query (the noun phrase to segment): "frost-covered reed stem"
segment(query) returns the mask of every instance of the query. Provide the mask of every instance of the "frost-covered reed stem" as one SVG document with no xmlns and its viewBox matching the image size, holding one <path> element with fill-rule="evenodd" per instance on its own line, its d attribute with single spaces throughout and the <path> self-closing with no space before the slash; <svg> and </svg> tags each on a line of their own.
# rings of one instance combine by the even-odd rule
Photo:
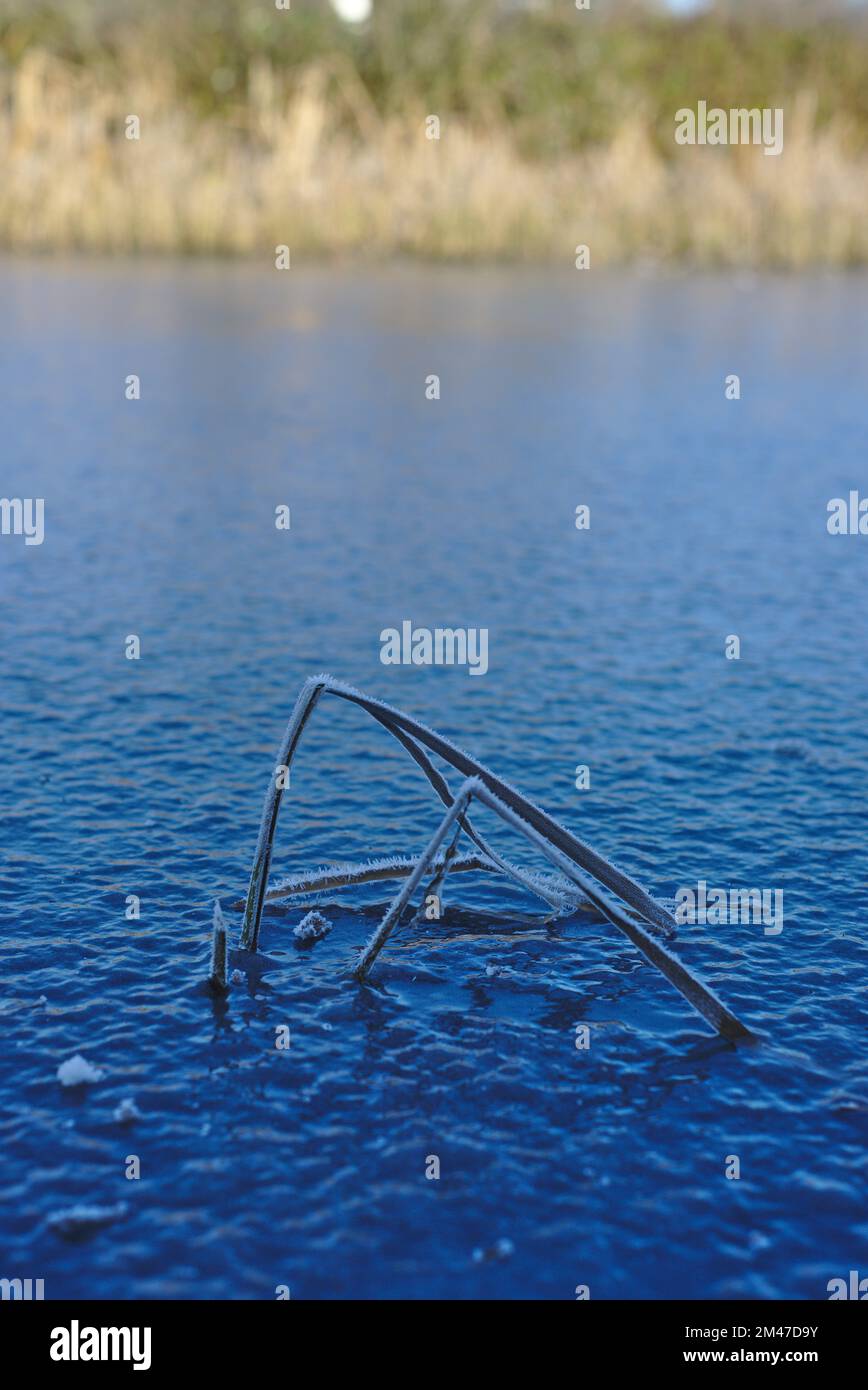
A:
<svg viewBox="0 0 868 1390">
<path fill-rule="evenodd" d="M 730 1040 L 752 1040 L 755 1036 L 733 1013 L 666 948 L 629 915 L 622 904 L 594 878 L 503 803 L 482 783 L 473 794 L 539 849 L 559 871 L 572 880 L 598 909 L 622 931 L 641 952 L 683 995 L 697 1012 L 702 1016 L 724 1037 Z"/>
<path fill-rule="evenodd" d="M 384 702 L 376 700 L 325 674 L 306 680 L 298 696 L 278 754 L 277 769 L 288 770 L 306 723 L 322 693 L 326 692 L 365 709 L 408 749 L 446 805 L 450 804 L 451 794 L 444 780 L 417 746 L 422 744 L 466 777 L 479 776 L 504 801 L 549 837 L 575 862 L 580 864 L 648 920 L 668 931 L 674 927 L 672 916 L 641 887 L 494 774 L 432 730 Z M 266 797 L 246 903 L 241 940 L 242 947 L 255 952 L 258 946 L 261 918 L 266 895 L 273 843 L 285 778 L 273 773 Z M 564 904 L 555 893 L 500 857 L 465 821 L 463 827 L 475 844 L 517 882 L 559 910 Z"/>
<path fill-rule="evenodd" d="M 324 674 L 306 681 L 299 695 L 278 755 L 278 771 L 287 771 L 308 718 L 323 691 L 362 707 L 400 741 L 420 765 L 448 810 L 431 843 L 417 862 L 397 898 L 358 961 L 355 972 L 363 978 L 393 928 L 455 820 L 470 837 L 509 876 L 551 901 L 549 891 L 495 854 L 470 827 L 464 813 L 473 794 L 532 842 L 589 900 L 603 912 L 723 1036 L 734 1039 L 754 1036 L 736 1017 L 632 916 L 630 911 L 666 932 L 675 930 L 672 915 L 641 886 L 488 769 L 434 731 L 392 707 Z M 273 775 L 266 798 L 245 911 L 241 945 L 253 951 L 257 948 L 275 830 L 285 776 Z M 453 802 L 445 782 L 418 745 L 444 760 L 467 778 Z"/>
<path fill-rule="evenodd" d="M 352 973 L 363 980 L 386 942 L 453 822 L 460 817 L 474 796 L 520 833 L 585 894 L 592 903 L 629 938 L 632 942 L 684 996 L 697 1012 L 723 1036 L 731 1040 L 749 1040 L 754 1036 L 702 982 L 697 979 L 675 956 L 652 937 L 628 913 L 620 902 L 597 881 L 505 804 L 479 778 L 471 777 L 463 784 L 453 804 L 418 861 L 413 874 L 405 883 L 362 953 Z"/>
<path fill-rule="evenodd" d="M 219 901 L 215 901 L 213 923 L 213 932 L 209 984 L 214 989 L 220 992 L 228 991 L 227 976 L 227 929 Z"/>
<path fill-rule="evenodd" d="M 452 839 L 443 856 L 435 868 L 434 875 L 428 886 L 414 922 L 420 922 L 427 919 L 426 914 L 427 905 L 431 896 L 436 898 L 438 905 L 438 918 L 442 913 L 444 884 L 447 876 L 456 859 L 459 841 L 462 831 L 462 826 L 459 820 Z"/>
<path fill-rule="evenodd" d="M 305 896 L 330 890 L 407 877 L 415 866 L 415 859 L 394 859 L 393 860 L 355 865 L 334 866 L 290 877 L 269 890 L 264 900 L 269 903 L 291 896 Z M 498 865 L 484 855 L 474 853 L 456 857 L 450 864 L 450 873 L 475 872 L 500 872 Z M 244 908 L 244 899 L 232 904 L 237 909 Z"/>
<path fill-rule="evenodd" d="M 247 897 L 241 937 L 241 947 L 256 952 L 258 945 L 261 917 L 267 886 L 274 836 L 283 788 L 284 779 L 275 772 L 272 776 L 263 811 L 254 863 Z M 313 679 L 306 681 L 300 692 L 278 753 L 277 768 L 290 768 L 293 755 L 306 723 L 324 687 L 323 680 Z"/>
<path fill-rule="evenodd" d="M 462 815 L 478 780 L 471 778 L 464 783 L 424 851 L 419 857 L 414 869 L 401 888 L 376 931 L 363 949 L 353 973 L 360 981 L 364 978 L 394 928 L 425 874 L 431 866 L 439 848 L 455 821 Z"/>
</svg>

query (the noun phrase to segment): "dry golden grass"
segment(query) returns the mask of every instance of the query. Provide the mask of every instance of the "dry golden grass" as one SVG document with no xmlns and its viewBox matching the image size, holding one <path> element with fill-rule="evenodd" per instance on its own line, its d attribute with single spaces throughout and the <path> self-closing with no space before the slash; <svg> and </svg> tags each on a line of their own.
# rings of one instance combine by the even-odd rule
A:
<svg viewBox="0 0 868 1390">
<path fill-rule="evenodd" d="M 662 158 L 637 115 L 627 116 L 608 144 L 544 164 L 521 158 L 505 123 L 471 127 L 442 115 L 442 139 L 425 139 L 425 109 L 383 119 L 351 67 L 335 58 L 310 64 L 288 93 L 265 61 L 255 64 L 232 117 L 197 117 L 178 93 L 170 64 L 114 84 L 34 48 L 0 82 L 0 141 L 4 155 L 0 188 L 0 243 L 17 251 L 212 253 L 272 257 L 277 244 L 288 243 L 294 257 L 349 254 L 377 259 L 405 254 L 429 258 L 542 260 L 570 264 L 577 242 L 590 245 L 593 266 L 645 257 L 706 265 L 845 266 L 868 262 L 868 162 L 840 124 L 818 130 L 809 94 L 786 110 L 783 156 L 767 158 L 760 148 L 681 148 Z M 123 119 L 134 112 L 141 120 L 141 140 L 126 140 Z"/>
</svg>

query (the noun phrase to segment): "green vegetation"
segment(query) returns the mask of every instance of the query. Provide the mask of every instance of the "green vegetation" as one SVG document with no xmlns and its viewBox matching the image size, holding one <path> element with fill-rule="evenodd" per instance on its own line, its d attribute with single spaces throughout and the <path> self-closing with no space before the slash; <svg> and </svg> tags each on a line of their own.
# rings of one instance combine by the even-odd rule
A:
<svg viewBox="0 0 868 1390">
<path fill-rule="evenodd" d="M 868 25 L 844 14 L 819 19 L 815 7 L 798 7 L 795 19 L 752 3 L 685 20 L 634 4 L 579 11 L 567 0 L 526 8 L 482 0 L 375 0 L 374 18 L 359 30 L 341 23 L 326 3 L 296 0 L 288 13 L 267 0 L 152 0 L 146 5 L 0 0 L 0 123 L 5 175 L 0 191 L 0 242 L 17 249 L 213 251 L 256 255 L 285 240 L 296 252 L 569 259 L 572 244 L 588 241 L 599 262 L 647 255 L 712 263 L 851 264 L 868 260 Z M 757 149 L 687 151 L 673 143 L 673 113 L 702 99 L 711 105 L 784 108 L 785 156 L 766 160 Z M 425 141 L 424 117 L 433 112 L 442 120 L 441 141 Z M 124 139 L 124 119 L 133 112 L 141 119 L 141 141 Z"/>
</svg>

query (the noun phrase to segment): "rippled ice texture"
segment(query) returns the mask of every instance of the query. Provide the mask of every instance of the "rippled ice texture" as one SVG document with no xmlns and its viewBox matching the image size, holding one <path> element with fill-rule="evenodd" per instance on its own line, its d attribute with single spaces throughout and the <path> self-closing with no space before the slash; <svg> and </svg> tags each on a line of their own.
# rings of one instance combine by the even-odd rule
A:
<svg viewBox="0 0 868 1390">
<path fill-rule="evenodd" d="M 46 498 L 45 544 L 1 536 L 4 764 L 0 1276 L 45 1277 L 47 1297 L 231 1297 L 434 1296 L 609 1297 L 825 1297 L 828 1279 L 866 1266 L 865 854 L 867 539 L 826 535 L 826 500 L 868 483 L 865 466 L 866 280 L 720 280 L 435 270 L 272 272 L 226 266 L 39 263 L 0 270 L 0 404 L 4 495 Z M 267 911 L 258 961 L 231 954 L 245 978 L 221 1004 L 203 992 L 214 897 L 222 898 L 233 942 L 274 753 L 300 682 L 323 668 L 402 707 L 460 742 L 664 898 L 693 883 L 783 889 L 786 927 L 777 938 L 749 925 L 679 928 L 678 951 L 765 1040 L 753 1051 L 725 1046 L 614 928 L 585 914 L 547 925 L 545 908 L 495 878 L 462 875 L 447 884 L 445 921 L 399 930 L 363 989 L 343 974 L 391 891 L 387 884 Z M 275 874 L 366 855 L 419 852 L 440 815 L 428 786 L 398 746 L 360 710 L 323 700 L 302 744 L 276 839 Z M 488 627 L 490 673 L 380 665 L 379 632 L 408 618 L 418 625 Z M 57 1065 L 79 1053 L 104 1073 L 93 1085 L 63 1087 Z M 72 1238 L 49 1220 L 82 1204 L 110 1214 Z M 333 930 L 311 949 L 292 930 L 316 906 Z M 724 400 L 723 380 L 741 374 L 742 401 Z M 574 789 L 576 764 L 591 765 L 591 791 Z M 141 401 L 123 399 L 128 373 L 142 377 Z M 289 534 L 272 524 L 278 503 L 293 509 Z M 141 922 L 124 921 L 127 895 L 141 897 Z M 729 633 L 741 636 L 741 662 L 722 656 Z M 424 399 L 428 374 L 442 376 L 442 400 Z M 592 507 L 591 531 L 573 526 L 578 503 Z M 589 1052 L 573 1045 L 581 1021 L 593 1027 Z M 124 639 L 141 636 L 141 660 L 125 660 Z M 129 1154 L 141 1157 L 141 1181 L 123 1176 Z M 724 1178 L 727 1155 L 740 1157 L 741 1179 Z M 273 1045 L 280 1024 L 292 1030 L 288 1052 Z M 427 1156 L 440 1157 L 440 1180 L 425 1179 Z M 132 1098 L 142 1118 L 114 1116 Z"/>
</svg>

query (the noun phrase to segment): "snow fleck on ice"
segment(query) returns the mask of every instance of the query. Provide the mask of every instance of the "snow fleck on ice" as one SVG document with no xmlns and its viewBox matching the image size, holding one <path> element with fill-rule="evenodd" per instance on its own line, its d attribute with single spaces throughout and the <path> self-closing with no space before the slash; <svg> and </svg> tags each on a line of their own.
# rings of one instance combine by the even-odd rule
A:
<svg viewBox="0 0 868 1390">
<path fill-rule="evenodd" d="M 110 1207 L 80 1204 L 58 1212 L 48 1217 L 47 1224 L 49 1228 L 64 1237 L 74 1237 L 91 1233 L 100 1227 L 111 1223 L 123 1217 L 127 1211 L 127 1202 L 120 1202 Z"/>
<path fill-rule="evenodd" d="M 299 925 L 294 928 L 294 936 L 302 941 L 316 941 L 322 939 L 331 929 L 331 925 L 323 915 L 315 910 L 311 910 L 303 919 Z"/>
<path fill-rule="evenodd" d="M 76 1055 L 60 1064 L 57 1070 L 57 1079 L 65 1086 L 74 1086 L 96 1082 L 102 1079 L 103 1071 L 95 1067 L 80 1055 Z"/>
<path fill-rule="evenodd" d="M 128 1123 L 136 1119 L 141 1118 L 141 1112 L 139 1111 L 133 1098 L 126 1098 L 121 1101 L 114 1111 L 114 1119 L 119 1123 Z"/>
</svg>

